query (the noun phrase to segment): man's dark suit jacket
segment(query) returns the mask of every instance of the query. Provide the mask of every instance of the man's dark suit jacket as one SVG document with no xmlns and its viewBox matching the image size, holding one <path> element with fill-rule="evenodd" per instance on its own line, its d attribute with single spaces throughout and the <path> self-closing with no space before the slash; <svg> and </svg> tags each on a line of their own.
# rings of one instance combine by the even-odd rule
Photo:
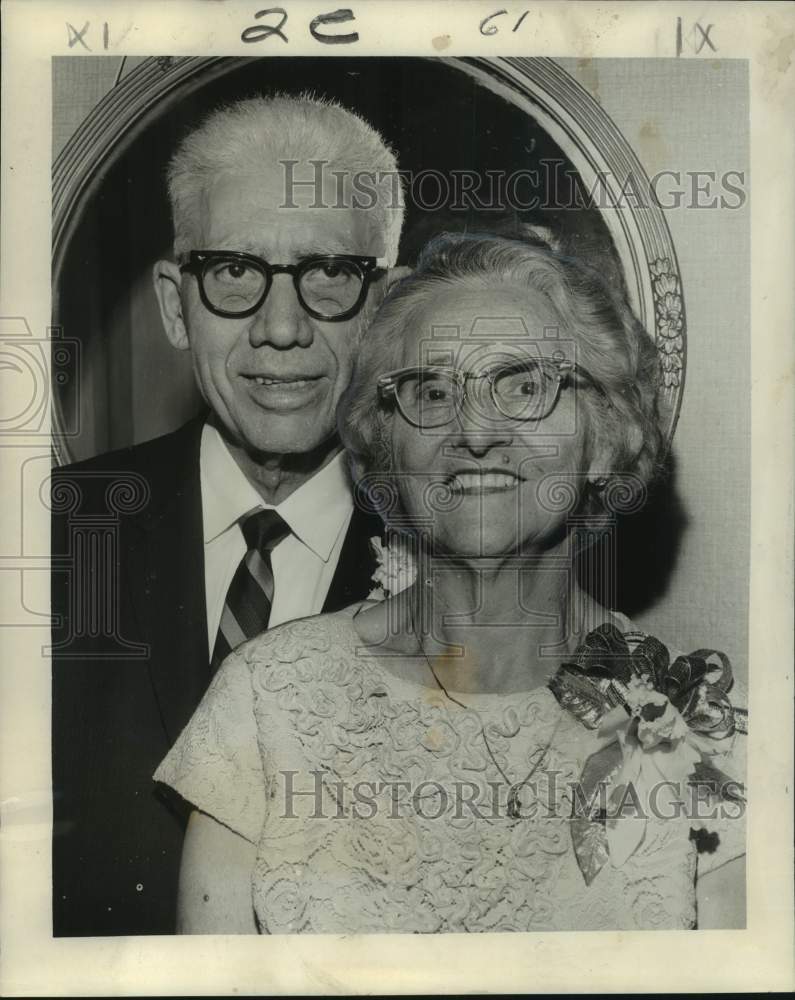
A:
<svg viewBox="0 0 795 1000">
<path fill-rule="evenodd" d="M 54 811 L 53 854 L 53 919 L 55 936 L 174 934 L 179 863 L 187 807 L 152 782 L 152 775 L 197 706 L 209 682 L 199 452 L 203 419 L 197 419 L 171 434 L 137 446 L 56 470 L 53 475 L 53 655 L 52 750 Z M 353 516 L 324 608 L 332 612 L 367 596 L 374 563 L 367 540 L 380 530 L 375 519 L 357 510 Z"/>
</svg>

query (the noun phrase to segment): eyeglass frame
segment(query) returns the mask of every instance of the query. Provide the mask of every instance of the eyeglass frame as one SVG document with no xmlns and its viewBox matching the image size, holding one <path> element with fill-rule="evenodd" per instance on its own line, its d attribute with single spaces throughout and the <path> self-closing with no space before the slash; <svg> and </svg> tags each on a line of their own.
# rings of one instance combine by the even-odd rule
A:
<svg viewBox="0 0 795 1000">
<path fill-rule="evenodd" d="M 388 270 L 387 258 L 367 255 L 345 254 L 311 255 L 292 265 L 273 264 L 258 256 L 247 252 L 226 250 L 190 250 L 187 261 L 179 267 L 180 273 L 188 273 L 196 278 L 201 301 L 208 311 L 222 318 L 241 319 L 254 315 L 264 304 L 273 284 L 274 275 L 284 273 L 292 276 L 297 299 L 306 313 L 315 319 L 326 322 L 343 322 L 360 313 L 368 294 L 370 285 L 377 277 L 376 272 Z M 308 307 L 300 292 L 300 277 L 303 270 L 319 262 L 335 263 L 343 262 L 355 265 L 361 274 L 362 285 L 357 302 L 351 308 L 336 316 L 328 317 Z M 255 304 L 240 312 L 230 312 L 212 305 L 204 287 L 204 273 L 208 264 L 215 259 L 222 259 L 246 262 L 262 269 L 265 279 L 264 289 L 259 299 Z"/>
<path fill-rule="evenodd" d="M 497 411 L 506 419 L 518 422 L 542 421 L 552 414 L 558 403 L 564 382 L 572 374 L 582 377 L 601 395 L 608 407 L 613 408 L 610 399 L 602 384 L 583 367 L 568 359 L 535 358 L 496 366 L 481 372 L 468 372 L 458 368 L 434 365 L 416 366 L 395 370 L 379 377 L 376 384 L 377 392 L 380 400 L 394 405 L 409 424 L 420 429 L 435 429 L 451 424 L 459 414 L 468 398 L 466 390 L 467 382 L 486 379 L 489 383 L 491 401 Z M 461 392 L 460 401 L 455 402 L 454 411 L 450 418 L 438 424 L 419 423 L 408 416 L 401 405 L 398 393 L 399 379 L 431 371 L 441 373 L 451 377 L 451 381 L 458 386 Z M 498 403 L 495 388 L 497 377 L 511 370 L 521 370 L 522 366 L 543 368 L 552 366 L 555 370 L 555 394 L 551 404 L 544 415 L 523 417 L 505 413 Z"/>
</svg>

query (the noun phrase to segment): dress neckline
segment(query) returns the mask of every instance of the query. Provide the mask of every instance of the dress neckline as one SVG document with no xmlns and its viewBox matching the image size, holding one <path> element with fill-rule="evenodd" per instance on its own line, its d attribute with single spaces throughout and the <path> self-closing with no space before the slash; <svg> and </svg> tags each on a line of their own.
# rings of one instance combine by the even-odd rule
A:
<svg viewBox="0 0 795 1000">
<path fill-rule="evenodd" d="M 426 684 L 403 677 L 389 670 L 383 663 L 385 657 L 372 654 L 363 656 L 361 650 L 368 649 L 352 621 L 361 605 L 352 605 L 331 615 L 337 622 L 341 637 L 347 646 L 356 656 L 357 660 L 367 659 L 385 685 L 395 692 L 403 692 L 403 699 L 408 692 L 415 698 L 419 695 L 430 701 L 440 697 L 449 708 L 455 705 L 442 691 L 429 671 Z M 476 710 L 482 708 L 503 707 L 507 701 L 515 707 L 522 706 L 534 701 L 549 702 L 558 708 L 558 702 L 548 685 L 544 683 L 534 688 L 510 692 L 475 692 L 463 691 L 447 686 L 447 692 L 456 698 L 460 698 L 466 708 Z M 608 611 L 622 632 L 631 630 L 633 626 L 629 619 L 619 612 Z"/>
</svg>

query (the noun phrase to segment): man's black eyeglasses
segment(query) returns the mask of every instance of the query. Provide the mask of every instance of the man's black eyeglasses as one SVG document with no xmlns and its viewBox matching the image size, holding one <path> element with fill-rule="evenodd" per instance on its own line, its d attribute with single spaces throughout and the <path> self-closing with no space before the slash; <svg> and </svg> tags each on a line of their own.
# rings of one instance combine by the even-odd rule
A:
<svg viewBox="0 0 795 1000">
<path fill-rule="evenodd" d="M 386 259 L 359 255 L 316 255 L 305 258 L 295 265 L 272 264 L 261 258 L 245 252 L 218 250 L 190 251 L 188 262 L 180 266 L 180 272 L 194 275 L 198 282 L 201 301 L 210 312 L 225 318 L 242 318 L 252 315 L 260 309 L 270 291 L 274 275 L 284 273 L 291 275 L 298 300 L 305 311 L 314 318 L 331 322 L 340 322 L 355 316 L 363 306 L 370 284 L 387 266 Z"/>
</svg>

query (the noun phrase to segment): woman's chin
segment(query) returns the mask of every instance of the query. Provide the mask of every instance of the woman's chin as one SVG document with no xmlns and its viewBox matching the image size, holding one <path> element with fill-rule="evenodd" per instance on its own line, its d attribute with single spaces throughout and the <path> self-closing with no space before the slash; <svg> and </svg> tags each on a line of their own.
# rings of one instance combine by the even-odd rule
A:
<svg viewBox="0 0 795 1000">
<path fill-rule="evenodd" d="M 459 518 L 443 521 L 437 516 L 433 533 L 433 550 L 435 554 L 467 559 L 484 558 L 519 557 L 532 553 L 539 554 L 559 543 L 561 535 L 566 533 L 566 525 L 544 519 L 534 524 L 525 523 L 517 533 L 516 518 L 507 518 L 503 520 L 478 518 Z"/>
<path fill-rule="evenodd" d="M 522 556 L 526 550 L 524 544 L 518 543 L 513 535 L 509 538 L 482 534 L 480 538 L 475 532 L 452 539 L 441 537 L 435 539 L 435 554 L 461 560 L 496 559 Z"/>
</svg>

